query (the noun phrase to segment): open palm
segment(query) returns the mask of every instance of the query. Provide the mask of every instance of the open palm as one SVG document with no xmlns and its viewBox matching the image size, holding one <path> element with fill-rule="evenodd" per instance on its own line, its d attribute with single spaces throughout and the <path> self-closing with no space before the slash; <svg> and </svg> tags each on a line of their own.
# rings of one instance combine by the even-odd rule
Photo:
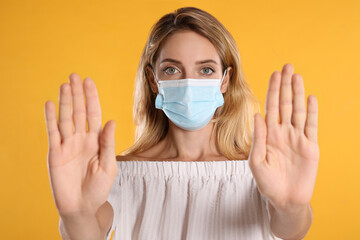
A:
<svg viewBox="0 0 360 240">
<path fill-rule="evenodd" d="M 101 127 L 101 111 L 99 99 L 94 81 L 90 78 L 86 78 L 82 84 L 80 76 L 74 73 L 70 77 L 70 83 L 65 83 L 60 87 L 59 108 L 59 122 L 57 122 L 55 104 L 51 101 L 46 102 L 45 109 L 45 114 L 49 141 L 48 166 L 52 191 L 57 209 L 61 216 L 76 214 L 94 214 L 106 200 L 118 170 L 117 168 L 115 154 L 115 121 L 108 121 L 103 130 Z M 86 98 L 85 103 L 84 94 Z"/>
<path fill-rule="evenodd" d="M 272 205 L 285 210 L 290 209 L 295 206 L 304 206 L 310 203 L 315 183 L 317 173 L 319 158 L 319 148 L 317 142 L 317 129 L 318 109 L 316 97 L 312 94 L 308 98 L 307 112 L 305 105 L 305 97 L 303 81 L 301 75 L 297 74 L 293 74 L 293 66 L 290 64 L 285 64 L 281 72 L 275 71 L 271 76 L 267 94 L 265 120 L 262 118 L 261 114 L 256 114 L 255 117 L 254 139 L 249 158 L 250 167 L 258 187 L 259 192 L 268 198 Z"/>
</svg>

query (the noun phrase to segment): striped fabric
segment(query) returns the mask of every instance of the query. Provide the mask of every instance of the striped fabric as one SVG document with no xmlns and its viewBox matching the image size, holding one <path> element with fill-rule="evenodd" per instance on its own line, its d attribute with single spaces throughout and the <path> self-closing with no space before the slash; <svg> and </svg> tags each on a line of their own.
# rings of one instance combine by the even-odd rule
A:
<svg viewBox="0 0 360 240">
<path fill-rule="evenodd" d="M 113 231 L 113 240 L 217 240 L 243 239 L 248 240 L 279 239 L 272 234 L 269 226 L 270 215 L 268 209 L 268 201 L 265 196 L 261 195 L 258 190 L 247 160 L 230 160 L 226 161 L 183 162 L 175 161 L 117 161 L 119 170 L 109 195 L 108 200 L 114 210 L 114 217 L 112 225 L 106 240 L 109 240 Z"/>
</svg>

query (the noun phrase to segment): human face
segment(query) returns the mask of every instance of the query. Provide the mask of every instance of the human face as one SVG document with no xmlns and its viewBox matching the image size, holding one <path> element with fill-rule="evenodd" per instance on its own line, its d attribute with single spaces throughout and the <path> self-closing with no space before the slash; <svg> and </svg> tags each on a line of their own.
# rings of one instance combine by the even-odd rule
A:
<svg viewBox="0 0 360 240">
<path fill-rule="evenodd" d="M 184 30 L 169 36 L 162 45 L 162 46 L 155 64 L 155 74 L 158 80 L 172 80 L 188 78 L 201 79 L 221 79 L 223 76 L 221 61 L 220 57 L 215 47 L 208 39 L 193 31 L 188 30 Z"/>
</svg>

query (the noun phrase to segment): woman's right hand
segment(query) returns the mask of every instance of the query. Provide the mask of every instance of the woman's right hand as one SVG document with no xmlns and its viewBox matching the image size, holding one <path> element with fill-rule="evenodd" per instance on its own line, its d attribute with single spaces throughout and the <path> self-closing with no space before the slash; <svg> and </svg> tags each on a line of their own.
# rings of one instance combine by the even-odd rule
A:
<svg viewBox="0 0 360 240">
<path fill-rule="evenodd" d="M 70 83 L 63 83 L 60 88 L 59 109 L 59 123 L 57 123 L 55 104 L 51 101 L 45 102 L 45 114 L 49 145 L 48 158 L 48 167 L 50 178 L 50 182 L 56 206 L 60 216 L 70 216 L 78 214 L 94 214 L 106 201 L 118 171 L 115 153 L 115 121 L 108 121 L 102 130 L 101 126 L 101 109 L 96 87 L 94 81 L 90 78 L 84 78 L 84 85 L 79 75 L 72 73 L 69 78 Z M 86 104 L 84 97 L 84 91 L 86 98 Z"/>
</svg>

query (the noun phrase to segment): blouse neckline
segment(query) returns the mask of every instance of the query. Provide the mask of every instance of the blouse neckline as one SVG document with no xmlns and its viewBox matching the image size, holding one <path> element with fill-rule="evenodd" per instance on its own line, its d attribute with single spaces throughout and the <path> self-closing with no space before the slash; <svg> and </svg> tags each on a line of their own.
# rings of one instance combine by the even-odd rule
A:
<svg viewBox="0 0 360 240">
<path fill-rule="evenodd" d="M 123 176 L 138 176 L 161 177 L 208 177 L 226 177 L 244 175 L 252 175 L 249 165 L 248 160 L 234 160 L 212 161 L 162 161 L 140 160 L 130 160 L 126 161 L 116 161 L 119 168 L 119 174 Z"/>
</svg>

